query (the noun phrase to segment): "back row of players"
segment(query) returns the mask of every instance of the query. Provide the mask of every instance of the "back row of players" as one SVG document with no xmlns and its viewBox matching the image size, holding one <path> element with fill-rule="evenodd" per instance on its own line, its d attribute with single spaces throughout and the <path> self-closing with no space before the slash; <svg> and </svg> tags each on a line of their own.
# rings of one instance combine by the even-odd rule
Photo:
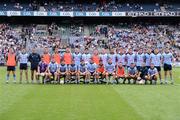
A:
<svg viewBox="0 0 180 120">
<path fill-rule="evenodd" d="M 159 76 L 160 82 L 162 85 L 163 83 L 161 76 L 161 68 L 163 65 L 164 71 L 164 83 L 168 84 L 167 83 L 167 73 L 169 72 L 171 83 L 172 85 L 174 82 L 172 76 L 172 70 L 173 56 L 168 47 L 165 49 L 164 53 L 160 54 L 157 48 L 153 50 L 149 49 L 145 52 L 140 48 L 136 53 L 130 48 L 127 53 L 123 48 L 119 48 L 116 52 L 112 49 L 108 54 L 106 49 L 103 49 L 100 55 L 98 50 L 94 50 L 92 55 L 89 52 L 87 48 L 82 55 L 79 51 L 79 49 L 75 49 L 75 53 L 71 53 L 70 48 L 67 48 L 65 52 L 61 55 L 58 51 L 58 48 L 55 49 L 54 53 L 50 56 L 48 48 L 45 48 L 43 56 L 41 56 L 37 53 L 35 48 L 33 49 L 31 54 L 28 54 L 25 49 L 22 49 L 20 54 L 18 55 L 15 54 L 12 48 L 10 48 L 7 57 L 7 70 L 6 83 L 10 82 L 9 81 L 9 77 L 11 70 L 16 84 L 16 76 L 15 71 L 16 63 L 19 62 L 20 66 L 20 83 L 22 83 L 22 74 L 25 70 L 26 80 L 28 83 L 28 62 L 32 63 L 31 64 L 31 81 L 34 82 L 35 78 L 39 83 L 39 77 L 42 76 L 44 84 L 53 78 L 54 82 L 61 82 L 62 77 L 65 79 L 61 83 L 66 83 L 74 81 L 75 83 L 79 83 L 82 77 L 84 83 L 89 83 L 91 78 L 93 78 L 92 82 L 97 83 L 118 83 L 121 78 L 124 84 L 128 80 L 129 85 L 132 79 L 134 83 L 146 84 L 149 80 L 151 84 L 156 84 L 157 80 L 157 76 Z"/>
</svg>

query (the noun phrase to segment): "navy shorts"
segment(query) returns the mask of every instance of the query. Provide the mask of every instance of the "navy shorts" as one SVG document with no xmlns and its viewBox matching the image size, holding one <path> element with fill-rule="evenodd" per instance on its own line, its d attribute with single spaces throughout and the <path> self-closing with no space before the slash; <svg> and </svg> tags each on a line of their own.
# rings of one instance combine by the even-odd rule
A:
<svg viewBox="0 0 180 120">
<path fill-rule="evenodd" d="M 159 73 L 161 71 L 161 67 L 159 66 L 155 66 L 155 67 Z"/>
<path fill-rule="evenodd" d="M 168 71 L 172 70 L 172 65 L 168 64 L 164 64 L 164 71 Z"/>
<path fill-rule="evenodd" d="M 7 66 L 7 71 L 15 71 L 15 66 Z"/>
<path fill-rule="evenodd" d="M 20 70 L 27 70 L 27 63 L 20 63 Z"/>
<path fill-rule="evenodd" d="M 37 72 L 38 66 L 39 65 L 31 65 L 31 70 L 35 71 L 36 70 Z"/>
</svg>

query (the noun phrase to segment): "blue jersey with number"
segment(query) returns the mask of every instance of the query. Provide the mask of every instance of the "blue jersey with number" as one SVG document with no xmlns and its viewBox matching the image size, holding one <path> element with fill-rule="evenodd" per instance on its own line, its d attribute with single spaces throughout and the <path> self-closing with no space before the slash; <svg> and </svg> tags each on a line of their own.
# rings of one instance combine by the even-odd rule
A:
<svg viewBox="0 0 180 120">
<path fill-rule="evenodd" d="M 126 58 L 127 56 L 127 66 L 130 66 L 131 63 L 135 63 L 135 54 L 127 54 Z"/>
<path fill-rule="evenodd" d="M 87 70 L 90 72 L 95 72 L 97 68 L 97 65 L 95 63 L 91 64 L 93 63 L 88 63 L 87 66 Z"/>
<path fill-rule="evenodd" d="M 115 70 L 115 65 L 113 63 L 109 64 L 111 63 L 107 63 L 105 66 L 105 70 L 109 73 L 113 73 Z"/>
<path fill-rule="evenodd" d="M 60 72 L 66 72 L 67 70 L 67 65 L 65 64 L 60 64 L 59 67 Z"/>
<path fill-rule="evenodd" d="M 129 67 L 128 70 L 128 74 L 133 75 L 135 75 L 137 72 L 137 68 L 135 67 Z"/>
<path fill-rule="evenodd" d="M 172 65 L 173 56 L 172 53 L 163 53 L 162 57 L 163 55 L 163 63 L 165 64 Z"/>
<path fill-rule="evenodd" d="M 77 66 L 75 64 L 71 64 L 70 66 L 69 64 L 69 71 L 74 72 L 78 71 L 77 70 Z"/>
<path fill-rule="evenodd" d="M 55 62 L 50 62 L 49 64 L 49 68 L 50 72 L 54 73 L 55 72 L 56 72 L 58 68 L 58 64 Z"/>
<path fill-rule="evenodd" d="M 146 66 L 150 66 L 151 62 L 151 54 L 146 53 L 145 56 L 145 60 Z"/>
<path fill-rule="evenodd" d="M 142 65 L 144 62 L 145 57 L 144 54 L 137 54 L 136 57 L 136 65 L 138 66 L 142 66 Z"/>
<path fill-rule="evenodd" d="M 124 54 L 118 54 L 117 57 L 118 63 L 122 63 L 122 65 L 123 65 L 127 64 L 125 62 L 126 55 Z"/>
<path fill-rule="evenodd" d="M 161 66 L 161 57 L 162 57 L 160 53 L 156 54 L 152 53 L 151 56 L 151 63 L 155 64 L 153 65 L 156 66 Z"/>
<path fill-rule="evenodd" d="M 88 67 L 84 64 L 80 64 L 78 68 L 79 68 L 79 71 L 83 73 L 86 72 L 87 68 Z"/>
<path fill-rule="evenodd" d="M 108 55 L 106 54 L 101 54 L 100 57 L 103 62 L 104 65 L 107 63 Z"/>
<path fill-rule="evenodd" d="M 81 60 L 81 54 L 79 53 L 75 53 L 73 54 L 73 58 L 74 60 L 76 65 L 79 65 Z"/>
<path fill-rule="evenodd" d="M 158 72 L 156 68 L 154 67 L 153 69 L 151 68 L 148 69 L 148 75 L 152 76 L 153 75 L 157 74 Z"/>
</svg>

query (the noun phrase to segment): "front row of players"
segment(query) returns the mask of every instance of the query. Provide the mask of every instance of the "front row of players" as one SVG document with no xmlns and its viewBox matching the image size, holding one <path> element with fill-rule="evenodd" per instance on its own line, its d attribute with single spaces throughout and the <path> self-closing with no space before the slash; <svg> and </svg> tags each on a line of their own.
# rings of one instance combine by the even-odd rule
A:
<svg viewBox="0 0 180 120">
<path fill-rule="evenodd" d="M 158 72 L 153 63 L 151 64 L 150 68 L 147 68 L 144 62 L 140 69 L 137 69 L 134 63 L 130 63 L 132 64 L 127 68 L 127 73 L 126 75 L 125 68 L 120 62 L 117 66 L 113 64 L 111 59 L 109 59 L 107 64 L 103 66 L 103 62 L 101 60 L 99 65 L 96 65 L 92 60 L 87 64 L 85 64 L 84 60 L 81 60 L 81 62 L 79 66 L 75 66 L 75 62 L 73 59 L 71 64 L 67 66 L 63 60 L 62 60 L 61 64 L 58 65 L 55 61 L 53 57 L 52 56 L 52 61 L 51 61 L 48 66 L 45 62 L 43 58 L 39 64 L 37 73 L 36 74 L 36 78 L 38 83 L 40 83 L 40 77 L 42 77 L 42 82 L 45 83 L 51 82 L 56 83 L 65 83 L 63 84 L 70 83 L 78 83 L 82 82 L 86 84 L 91 82 L 96 83 L 119 84 L 117 83 L 122 82 L 124 85 L 127 81 L 129 85 L 130 83 L 137 84 L 135 83 L 143 84 L 147 84 L 148 82 L 151 84 L 156 84 L 157 80 Z"/>
</svg>

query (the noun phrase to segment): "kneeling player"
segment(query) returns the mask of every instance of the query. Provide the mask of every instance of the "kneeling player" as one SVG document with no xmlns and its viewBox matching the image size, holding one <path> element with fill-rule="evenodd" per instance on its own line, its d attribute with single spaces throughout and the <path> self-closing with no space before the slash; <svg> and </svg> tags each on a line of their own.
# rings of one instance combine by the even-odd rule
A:
<svg viewBox="0 0 180 120">
<path fill-rule="evenodd" d="M 137 76 L 138 73 L 137 68 L 136 68 L 134 63 L 131 63 L 130 67 L 128 69 L 128 76 L 127 74 L 128 84 L 132 83 L 129 81 L 132 79 L 134 84 L 136 84 Z M 125 83 L 125 80 L 122 82 Z"/>
<path fill-rule="evenodd" d="M 46 77 L 46 79 L 45 84 L 47 82 L 51 82 L 52 79 L 55 83 L 55 80 L 57 80 L 57 75 L 58 65 L 55 61 L 54 57 L 52 57 L 52 59 L 48 66 Z M 48 78 L 49 80 L 50 81 L 47 80 Z"/>
<path fill-rule="evenodd" d="M 139 69 L 138 72 L 138 76 L 137 81 L 138 79 L 139 84 L 146 84 L 147 83 L 148 75 L 148 69 L 145 65 L 145 63 L 142 63 L 142 65 Z"/>
<path fill-rule="evenodd" d="M 97 79 L 96 81 L 97 77 L 97 65 L 93 62 L 92 57 L 87 65 L 87 72 L 88 70 L 87 75 L 87 79 L 88 81 L 86 82 L 90 82 L 90 78 L 93 77 L 93 82 L 96 83 L 97 83 Z"/>
<path fill-rule="evenodd" d="M 47 69 L 48 65 L 49 64 L 46 64 L 43 57 L 42 57 L 40 62 L 38 66 L 38 70 L 36 74 L 37 82 L 38 83 L 40 83 L 40 79 L 39 81 L 40 77 L 42 77 L 42 83 L 44 83 L 44 81 Z"/>
<path fill-rule="evenodd" d="M 64 60 L 62 60 L 60 65 L 59 66 L 58 73 L 57 71 L 58 75 L 58 79 L 59 83 L 67 83 L 68 71 L 67 65 L 66 65 Z M 61 82 L 61 78 L 64 78 L 64 82 Z"/>
<path fill-rule="evenodd" d="M 112 62 L 112 59 L 109 59 L 107 64 L 105 66 L 105 73 L 107 84 L 110 83 L 115 83 L 116 76 L 115 73 L 115 66 Z M 112 76 L 113 77 L 113 81 L 111 81 L 110 77 Z"/>
<path fill-rule="evenodd" d="M 122 64 L 123 63 L 119 63 L 119 65 L 117 67 L 116 75 L 116 79 L 117 83 L 119 83 L 119 79 L 123 79 L 123 82 L 125 78 L 126 80 L 125 71 L 125 70 Z"/>
<path fill-rule="evenodd" d="M 79 81 L 77 80 L 77 74 L 78 72 L 77 72 L 77 67 L 74 60 L 71 61 L 71 64 L 68 67 L 69 68 L 69 72 L 68 73 L 69 73 L 68 75 L 69 75 L 69 80 L 70 80 L 70 82 L 72 82 L 72 79 L 74 79 L 75 80 L 75 83 L 79 83 Z M 73 78 L 74 77 L 74 78 Z"/>
<path fill-rule="evenodd" d="M 81 77 L 85 80 L 82 82 L 87 83 L 87 67 L 84 60 L 82 59 L 80 64 L 78 68 L 78 81 L 80 81 Z"/>
<path fill-rule="evenodd" d="M 158 71 L 157 68 L 155 68 L 153 63 L 151 63 L 151 65 L 149 69 L 148 70 L 148 79 L 150 82 L 150 84 L 156 84 L 157 82 Z"/>
<path fill-rule="evenodd" d="M 105 69 L 103 63 L 103 61 L 101 59 L 100 62 L 97 68 L 97 73 L 98 83 L 105 82 L 103 81 L 105 77 Z M 101 78 L 101 82 L 100 80 Z"/>
</svg>

